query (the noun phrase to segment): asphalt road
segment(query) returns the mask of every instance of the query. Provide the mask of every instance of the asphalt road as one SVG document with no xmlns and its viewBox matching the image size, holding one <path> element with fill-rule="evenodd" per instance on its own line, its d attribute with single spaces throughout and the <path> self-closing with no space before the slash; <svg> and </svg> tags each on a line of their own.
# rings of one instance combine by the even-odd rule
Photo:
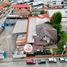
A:
<svg viewBox="0 0 67 67">
<path fill-rule="evenodd" d="M 40 65 L 36 63 L 35 65 L 27 65 L 25 62 L 25 61 L 16 62 L 18 61 L 14 62 L 10 62 L 6 63 L 8 62 L 4 63 L 0 63 L 0 67 L 67 67 L 67 63 L 59 63 L 61 62 L 53 63 L 49 63 L 47 62 L 46 64 L 42 64 Z"/>
</svg>

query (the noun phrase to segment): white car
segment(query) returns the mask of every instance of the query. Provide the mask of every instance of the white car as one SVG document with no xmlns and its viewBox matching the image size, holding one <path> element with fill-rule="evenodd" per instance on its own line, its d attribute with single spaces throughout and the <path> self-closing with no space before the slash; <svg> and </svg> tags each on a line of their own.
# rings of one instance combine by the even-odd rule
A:
<svg viewBox="0 0 67 67">
<path fill-rule="evenodd" d="M 56 63 L 57 62 L 56 58 L 52 57 L 54 58 L 48 58 L 49 63 Z"/>
</svg>

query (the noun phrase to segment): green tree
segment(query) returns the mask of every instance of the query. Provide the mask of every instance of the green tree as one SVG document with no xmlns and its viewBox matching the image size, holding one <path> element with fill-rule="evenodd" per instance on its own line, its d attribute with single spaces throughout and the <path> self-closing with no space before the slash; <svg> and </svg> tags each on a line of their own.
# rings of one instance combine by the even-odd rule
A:
<svg viewBox="0 0 67 67">
<path fill-rule="evenodd" d="M 60 35 L 61 27 L 62 29 L 61 24 L 62 14 L 59 12 L 57 12 L 53 14 L 50 20 L 51 21 L 51 25 L 57 30 L 57 42 L 59 42 L 60 38 L 59 33 Z"/>
<path fill-rule="evenodd" d="M 63 48 L 67 41 L 67 34 L 65 33 L 63 33 L 65 32 L 60 30 L 62 29 L 61 24 L 62 14 L 59 12 L 55 12 L 57 13 L 54 13 L 50 20 L 51 21 L 51 25 L 57 30 L 57 40 L 58 52 L 61 53 L 63 52 L 64 48 Z"/>
</svg>

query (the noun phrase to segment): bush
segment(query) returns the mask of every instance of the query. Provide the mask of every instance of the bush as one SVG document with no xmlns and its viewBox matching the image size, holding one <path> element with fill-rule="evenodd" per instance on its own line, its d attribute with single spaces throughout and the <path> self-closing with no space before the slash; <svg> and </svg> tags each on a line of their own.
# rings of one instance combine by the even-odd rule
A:
<svg viewBox="0 0 67 67">
<path fill-rule="evenodd" d="M 40 13 L 40 14 L 44 14 L 45 12 L 43 9 Z"/>
<path fill-rule="evenodd" d="M 45 55 L 45 52 L 43 51 L 35 51 L 34 54 L 37 55 Z"/>
<path fill-rule="evenodd" d="M 45 55 L 50 55 L 51 54 L 50 50 L 44 50 Z"/>
<path fill-rule="evenodd" d="M 43 10 L 39 13 L 42 14 L 44 14 L 48 12 Z"/>
<path fill-rule="evenodd" d="M 35 16 L 39 15 L 35 12 L 34 16 Z"/>
<path fill-rule="evenodd" d="M 35 54 L 27 54 L 27 56 L 35 56 Z"/>
<path fill-rule="evenodd" d="M 30 13 L 29 16 L 32 16 L 32 13 Z"/>
</svg>

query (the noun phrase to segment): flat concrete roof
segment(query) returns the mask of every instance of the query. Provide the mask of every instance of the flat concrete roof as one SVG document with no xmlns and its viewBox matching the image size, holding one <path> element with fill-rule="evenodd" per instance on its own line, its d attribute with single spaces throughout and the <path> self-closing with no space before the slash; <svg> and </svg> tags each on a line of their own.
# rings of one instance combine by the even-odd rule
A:
<svg viewBox="0 0 67 67">
<path fill-rule="evenodd" d="M 50 9 L 52 10 L 48 10 L 49 17 L 51 17 L 54 13 L 59 11 L 60 13 L 61 11 L 62 17 L 67 17 L 67 9 Z"/>
<path fill-rule="evenodd" d="M 62 21 L 63 22 L 67 22 L 67 16 L 66 18 L 62 18 L 61 22 Z"/>
<path fill-rule="evenodd" d="M 16 24 L 12 33 L 14 34 L 19 33 L 26 33 L 27 25 L 28 20 L 26 19 L 19 19 L 16 23 Z"/>
<path fill-rule="evenodd" d="M 29 22 L 28 35 L 27 39 L 27 43 L 33 43 L 34 42 L 33 35 L 36 35 L 36 25 L 42 24 L 43 23 L 49 20 L 45 18 L 38 18 L 34 17 L 36 18 L 30 18 Z"/>
</svg>

